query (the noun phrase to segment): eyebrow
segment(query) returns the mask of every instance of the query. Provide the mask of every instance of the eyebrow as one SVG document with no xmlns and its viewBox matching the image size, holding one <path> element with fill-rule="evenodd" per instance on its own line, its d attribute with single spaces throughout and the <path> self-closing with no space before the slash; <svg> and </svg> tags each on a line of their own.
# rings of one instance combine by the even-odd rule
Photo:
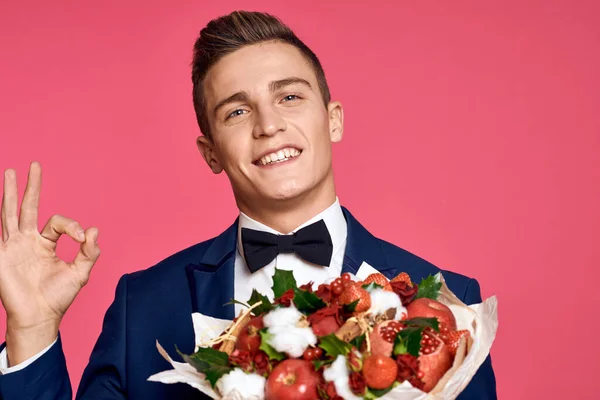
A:
<svg viewBox="0 0 600 400">
<path fill-rule="evenodd" d="M 269 83 L 269 89 L 271 92 L 275 92 L 284 88 L 287 86 L 295 84 L 301 84 L 306 86 L 312 91 L 312 85 L 306 80 L 302 78 L 296 77 L 290 77 L 284 79 L 273 81 Z M 226 105 L 230 103 L 237 102 L 247 102 L 249 98 L 248 93 L 244 91 L 240 91 L 222 100 L 215 106 L 214 111 L 215 116 L 219 109 Z"/>
<path fill-rule="evenodd" d="M 306 86 L 312 90 L 310 83 L 306 80 L 302 78 L 295 77 L 287 78 L 275 81 L 270 82 L 269 87 L 271 92 L 274 92 L 280 90 L 285 87 L 294 84 L 301 84 Z"/>
</svg>

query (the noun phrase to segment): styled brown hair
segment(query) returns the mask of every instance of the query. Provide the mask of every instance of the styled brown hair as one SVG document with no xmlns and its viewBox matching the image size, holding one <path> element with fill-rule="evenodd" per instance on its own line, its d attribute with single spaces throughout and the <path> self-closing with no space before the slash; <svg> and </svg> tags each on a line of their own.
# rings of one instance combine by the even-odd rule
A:
<svg viewBox="0 0 600 400">
<path fill-rule="evenodd" d="M 266 13 L 243 11 L 235 11 L 229 14 L 210 21 L 200 32 L 199 36 L 194 45 L 194 51 L 192 64 L 193 102 L 195 111 L 200 129 L 204 135 L 210 138 L 210 129 L 207 114 L 204 92 L 203 81 L 209 69 L 223 57 L 245 46 L 276 40 L 295 46 L 306 58 L 314 69 L 325 106 L 330 102 L 330 94 L 324 71 L 316 55 L 295 35 L 293 31 L 276 17 Z"/>
</svg>

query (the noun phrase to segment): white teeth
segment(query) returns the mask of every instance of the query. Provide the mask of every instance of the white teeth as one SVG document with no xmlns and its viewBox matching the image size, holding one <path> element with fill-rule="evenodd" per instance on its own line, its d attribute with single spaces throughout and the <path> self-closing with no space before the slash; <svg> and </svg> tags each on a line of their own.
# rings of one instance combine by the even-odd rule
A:
<svg viewBox="0 0 600 400">
<path fill-rule="evenodd" d="M 297 156 L 301 153 L 299 150 L 292 148 L 286 148 L 274 153 L 272 153 L 261 158 L 257 163 L 259 165 L 267 165 L 272 163 L 285 161 L 289 159 Z"/>
</svg>

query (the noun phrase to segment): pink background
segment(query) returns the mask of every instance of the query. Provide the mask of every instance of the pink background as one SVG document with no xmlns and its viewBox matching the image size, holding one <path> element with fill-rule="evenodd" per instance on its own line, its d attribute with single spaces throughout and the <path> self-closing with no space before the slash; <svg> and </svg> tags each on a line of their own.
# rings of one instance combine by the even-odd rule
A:
<svg viewBox="0 0 600 400">
<path fill-rule="evenodd" d="M 441 266 L 479 279 L 485 297 L 496 294 L 500 302 L 500 329 L 492 352 L 500 399 L 564 399 L 573 393 L 590 400 L 600 354 L 597 342 L 597 286 L 599 260 L 600 142 L 600 56 L 600 8 L 596 1 L 436 1 L 301 2 L 257 1 L 180 2 L 158 1 L 47 2 L 43 1 L 3 2 L 0 18 L 0 169 L 17 168 L 22 191 L 29 161 L 40 160 L 45 172 L 40 221 L 57 212 L 100 227 L 101 257 L 91 279 L 65 317 L 62 330 L 72 381 L 77 385 L 119 278 L 125 272 L 146 268 L 182 248 L 218 234 L 234 220 L 236 211 L 226 176 L 212 176 L 193 144 L 198 133 L 191 101 L 190 62 L 192 45 L 200 28 L 212 18 L 241 7 L 270 12 L 282 17 L 320 57 L 326 70 L 334 98 L 345 104 L 346 126 L 344 141 L 335 147 L 335 165 L 339 198 L 372 232 Z M 76 248 L 65 240 L 60 254 L 70 258 Z"/>
</svg>

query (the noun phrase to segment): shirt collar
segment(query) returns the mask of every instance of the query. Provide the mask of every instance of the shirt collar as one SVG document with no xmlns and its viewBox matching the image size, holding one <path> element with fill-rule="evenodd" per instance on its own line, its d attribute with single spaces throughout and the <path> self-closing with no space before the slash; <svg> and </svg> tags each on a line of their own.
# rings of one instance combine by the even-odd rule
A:
<svg viewBox="0 0 600 400">
<path fill-rule="evenodd" d="M 294 233 L 300 229 L 322 219 L 324 221 L 331 236 L 333 247 L 333 254 L 336 254 L 339 249 L 344 246 L 347 238 L 347 224 L 337 196 L 335 202 L 325 210 L 315 216 L 294 229 L 291 233 Z M 283 234 L 268 226 L 257 221 L 240 211 L 237 236 L 237 247 L 240 254 L 243 258 L 243 252 L 241 242 L 241 228 L 247 228 L 277 234 Z"/>
</svg>

